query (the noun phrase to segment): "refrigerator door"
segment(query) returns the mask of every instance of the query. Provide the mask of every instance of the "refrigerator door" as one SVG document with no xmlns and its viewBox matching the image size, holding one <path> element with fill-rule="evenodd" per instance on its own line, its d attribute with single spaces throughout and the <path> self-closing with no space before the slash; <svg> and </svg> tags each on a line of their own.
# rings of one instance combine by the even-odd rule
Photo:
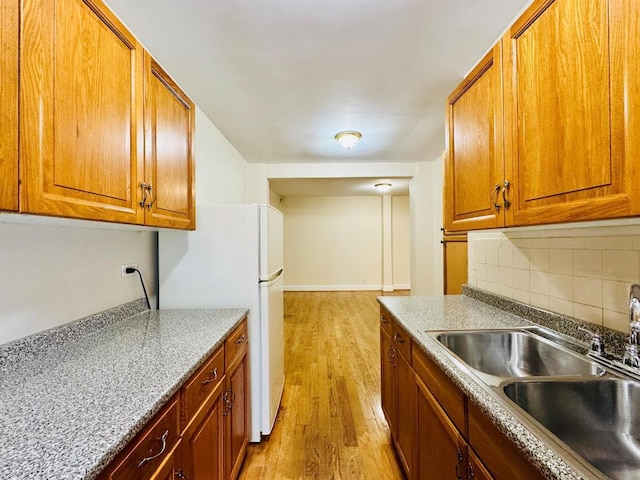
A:
<svg viewBox="0 0 640 480">
<path fill-rule="evenodd" d="M 262 435 L 270 434 L 274 424 L 282 396 L 284 385 L 284 336 L 283 313 L 283 288 L 284 284 L 282 272 L 269 282 L 261 282 L 261 320 L 262 352 L 262 365 L 269 368 L 262 368 L 262 400 L 261 429 Z"/>
<path fill-rule="evenodd" d="M 283 267 L 283 217 L 280 211 L 268 205 L 260 205 L 260 280 L 267 280 Z"/>
</svg>

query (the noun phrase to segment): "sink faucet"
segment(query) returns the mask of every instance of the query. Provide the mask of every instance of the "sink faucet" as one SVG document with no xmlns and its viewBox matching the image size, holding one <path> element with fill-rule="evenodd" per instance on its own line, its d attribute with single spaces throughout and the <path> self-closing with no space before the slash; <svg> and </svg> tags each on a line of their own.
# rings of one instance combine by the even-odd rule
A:
<svg viewBox="0 0 640 480">
<path fill-rule="evenodd" d="M 629 335 L 629 339 L 623 359 L 624 364 L 635 367 L 640 367 L 640 354 L 639 350 L 640 340 L 640 285 L 636 284 L 633 284 L 630 289 L 629 306 L 629 324 L 630 330 Z"/>
</svg>

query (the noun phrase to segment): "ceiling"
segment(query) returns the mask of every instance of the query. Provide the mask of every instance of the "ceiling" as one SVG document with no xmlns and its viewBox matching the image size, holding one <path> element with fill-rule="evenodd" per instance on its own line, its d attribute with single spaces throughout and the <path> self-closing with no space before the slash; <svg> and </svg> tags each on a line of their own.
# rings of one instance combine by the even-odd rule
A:
<svg viewBox="0 0 640 480">
<path fill-rule="evenodd" d="M 113 9 L 248 162 L 275 163 L 312 162 L 407 162 L 432 160 L 440 156 L 444 148 L 444 100 L 529 0 L 106 0 Z M 353 150 L 345 150 L 334 141 L 335 133 L 349 129 L 360 131 L 364 137 Z"/>
</svg>

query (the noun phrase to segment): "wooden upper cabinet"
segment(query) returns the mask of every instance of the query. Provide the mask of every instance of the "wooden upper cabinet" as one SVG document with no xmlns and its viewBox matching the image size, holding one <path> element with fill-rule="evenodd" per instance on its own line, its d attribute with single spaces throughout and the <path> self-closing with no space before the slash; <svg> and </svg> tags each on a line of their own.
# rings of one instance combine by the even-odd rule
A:
<svg viewBox="0 0 640 480">
<path fill-rule="evenodd" d="M 18 76 L 19 0 L 8 0 L 0 3 L 0 72 L 2 72 L 2 85 L 0 92 L 0 210 L 18 211 L 18 203 Z"/>
<path fill-rule="evenodd" d="M 142 223 L 143 213 L 138 204 L 140 194 L 138 187 L 143 171 L 143 48 L 100 0 L 34 0 L 23 3 L 21 41 L 20 148 L 21 212 L 129 223 Z"/>
<path fill-rule="evenodd" d="M 444 274 L 444 295 L 462 294 L 462 285 L 467 284 L 468 278 L 468 260 L 467 235 L 456 235 L 454 236 L 444 236 L 442 242 L 443 246 Z"/>
<path fill-rule="evenodd" d="M 633 73 L 639 61 L 637 7 L 633 0 L 536 0 L 503 37 L 505 105 L 505 159 L 506 179 L 512 184 L 508 196 L 512 204 L 506 215 L 508 225 L 525 225 L 597 219 L 635 215 L 640 213 L 637 166 L 632 165 L 638 150 L 638 81 Z"/>
<path fill-rule="evenodd" d="M 147 199 L 145 209 L 145 223 L 149 225 L 190 229 L 195 229 L 193 139 L 195 116 L 194 104 L 147 53 L 145 63 L 145 177 L 147 188 Z"/>
<path fill-rule="evenodd" d="M 499 42 L 480 62 L 449 97 L 446 105 L 447 133 L 447 151 L 445 155 L 445 212 L 445 230 L 449 232 L 504 226 L 504 216 L 500 196 L 504 179 L 502 130 L 503 118 L 501 67 L 501 48 Z"/>
</svg>

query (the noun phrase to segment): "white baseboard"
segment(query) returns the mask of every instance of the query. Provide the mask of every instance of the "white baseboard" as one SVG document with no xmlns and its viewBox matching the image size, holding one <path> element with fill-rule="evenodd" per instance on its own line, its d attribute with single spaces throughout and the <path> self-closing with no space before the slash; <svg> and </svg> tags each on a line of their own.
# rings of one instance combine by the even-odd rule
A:
<svg viewBox="0 0 640 480">
<path fill-rule="evenodd" d="M 382 290 L 382 285 L 284 285 L 284 291 L 378 291 Z"/>
<path fill-rule="evenodd" d="M 411 285 L 409 284 L 396 284 L 398 285 L 393 285 L 393 290 L 409 290 L 411 289 Z"/>
</svg>

